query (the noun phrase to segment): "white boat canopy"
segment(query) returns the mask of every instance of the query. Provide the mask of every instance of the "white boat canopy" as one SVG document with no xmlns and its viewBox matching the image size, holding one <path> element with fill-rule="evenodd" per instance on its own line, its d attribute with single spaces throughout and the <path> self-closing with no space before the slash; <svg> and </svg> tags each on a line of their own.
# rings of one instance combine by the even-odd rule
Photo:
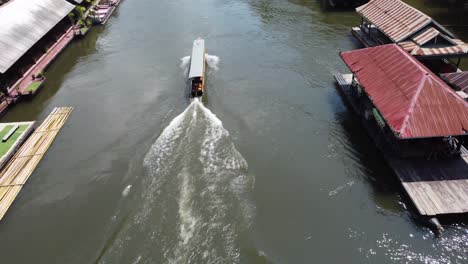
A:
<svg viewBox="0 0 468 264">
<path fill-rule="evenodd" d="M 199 77 L 203 76 L 204 65 L 205 63 L 205 57 L 204 59 L 205 53 L 204 40 L 202 39 L 198 39 L 194 41 L 193 46 L 191 60 L 190 67 L 189 78 Z"/>
<path fill-rule="evenodd" d="M 74 5 L 64 0 L 14 0 L 0 7 L 0 73 L 4 73 L 23 55 L 70 12 L 74 9 Z"/>
</svg>

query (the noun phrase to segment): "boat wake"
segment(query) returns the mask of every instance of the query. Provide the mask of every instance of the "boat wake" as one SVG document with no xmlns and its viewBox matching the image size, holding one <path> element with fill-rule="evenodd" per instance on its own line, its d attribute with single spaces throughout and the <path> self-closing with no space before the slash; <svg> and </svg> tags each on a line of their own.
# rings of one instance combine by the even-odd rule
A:
<svg viewBox="0 0 468 264">
<path fill-rule="evenodd" d="M 220 58 L 219 57 L 214 55 L 206 54 L 205 56 L 206 62 L 209 68 L 215 71 L 219 70 L 218 66 L 220 61 Z M 188 73 L 190 62 L 190 56 L 185 56 L 180 59 L 180 68 L 184 70 L 184 75 L 187 75 Z"/>
<path fill-rule="evenodd" d="M 142 182 L 141 202 L 133 215 L 126 222 L 113 243 L 101 259 L 101 263 L 137 263 L 141 262 L 156 263 L 235 263 L 239 262 L 241 240 L 251 221 L 253 214 L 253 206 L 248 197 L 254 182 L 254 178 L 248 175 L 246 161 L 236 149 L 221 121 L 197 99 L 195 98 L 185 111 L 171 121 L 151 147 L 144 159 L 144 166 L 147 173 Z"/>
<path fill-rule="evenodd" d="M 217 70 L 218 70 L 219 61 L 220 61 L 219 57 L 214 55 L 207 54 L 205 55 L 206 61 L 207 63 L 210 68 L 216 71 Z"/>
</svg>

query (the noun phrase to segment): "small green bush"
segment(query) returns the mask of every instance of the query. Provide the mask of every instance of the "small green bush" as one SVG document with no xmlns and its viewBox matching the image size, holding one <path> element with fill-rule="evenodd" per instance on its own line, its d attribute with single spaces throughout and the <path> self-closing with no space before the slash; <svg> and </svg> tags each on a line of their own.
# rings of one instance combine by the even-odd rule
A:
<svg viewBox="0 0 468 264">
<path fill-rule="evenodd" d="M 75 14 L 72 12 L 68 14 L 68 17 L 73 25 L 75 22 Z"/>
<path fill-rule="evenodd" d="M 80 6 L 76 6 L 74 10 L 75 14 L 80 18 L 83 18 L 84 16 L 85 11 L 86 9 L 84 7 Z"/>
<path fill-rule="evenodd" d="M 36 78 L 44 78 L 45 77 L 44 72 L 45 71 L 40 71 L 36 76 Z"/>
</svg>

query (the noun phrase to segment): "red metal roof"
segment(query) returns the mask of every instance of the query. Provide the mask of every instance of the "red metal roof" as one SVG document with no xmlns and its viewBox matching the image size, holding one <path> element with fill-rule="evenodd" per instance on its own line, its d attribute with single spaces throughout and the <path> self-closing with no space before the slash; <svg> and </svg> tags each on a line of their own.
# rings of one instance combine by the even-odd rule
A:
<svg viewBox="0 0 468 264">
<path fill-rule="evenodd" d="M 404 40 L 432 22 L 432 19 L 428 16 L 416 9 L 399 0 L 372 0 L 356 9 L 356 11 L 376 26 L 394 42 L 399 42 Z"/>
<path fill-rule="evenodd" d="M 451 84 L 455 86 L 461 90 L 465 92 L 468 92 L 468 71 L 464 71 L 466 72 L 459 72 L 443 74 L 442 77 L 445 80 Z"/>
<path fill-rule="evenodd" d="M 369 48 L 340 53 L 341 57 L 356 77 L 362 87 L 396 135 L 400 138 L 436 137 L 454 135 L 466 135 L 468 131 L 468 104 L 460 97 L 446 84 L 422 64 L 396 44 L 390 44 Z"/>
</svg>

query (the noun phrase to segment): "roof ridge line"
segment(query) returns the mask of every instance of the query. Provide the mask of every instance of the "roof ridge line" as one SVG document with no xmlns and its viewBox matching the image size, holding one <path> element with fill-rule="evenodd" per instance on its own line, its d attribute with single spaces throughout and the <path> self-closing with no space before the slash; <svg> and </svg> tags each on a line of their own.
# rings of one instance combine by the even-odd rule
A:
<svg viewBox="0 0 468 264">
<path fill-rule="evenodd" d="M 411 115 L 412 114 L 417 101 L 418 101 L 420 95 L 426 81 L 428 77 L 428 73 L 426 72 L 420 82 L 416 91 L 416 93 L 413 97 L 410 104 L 410 107 L 409 107 L 404 119 L 402 127 L 400 129 L 400 133 L 402 133 L 405 131 L 409 121 L 409 119 Z"/>
</svg>

